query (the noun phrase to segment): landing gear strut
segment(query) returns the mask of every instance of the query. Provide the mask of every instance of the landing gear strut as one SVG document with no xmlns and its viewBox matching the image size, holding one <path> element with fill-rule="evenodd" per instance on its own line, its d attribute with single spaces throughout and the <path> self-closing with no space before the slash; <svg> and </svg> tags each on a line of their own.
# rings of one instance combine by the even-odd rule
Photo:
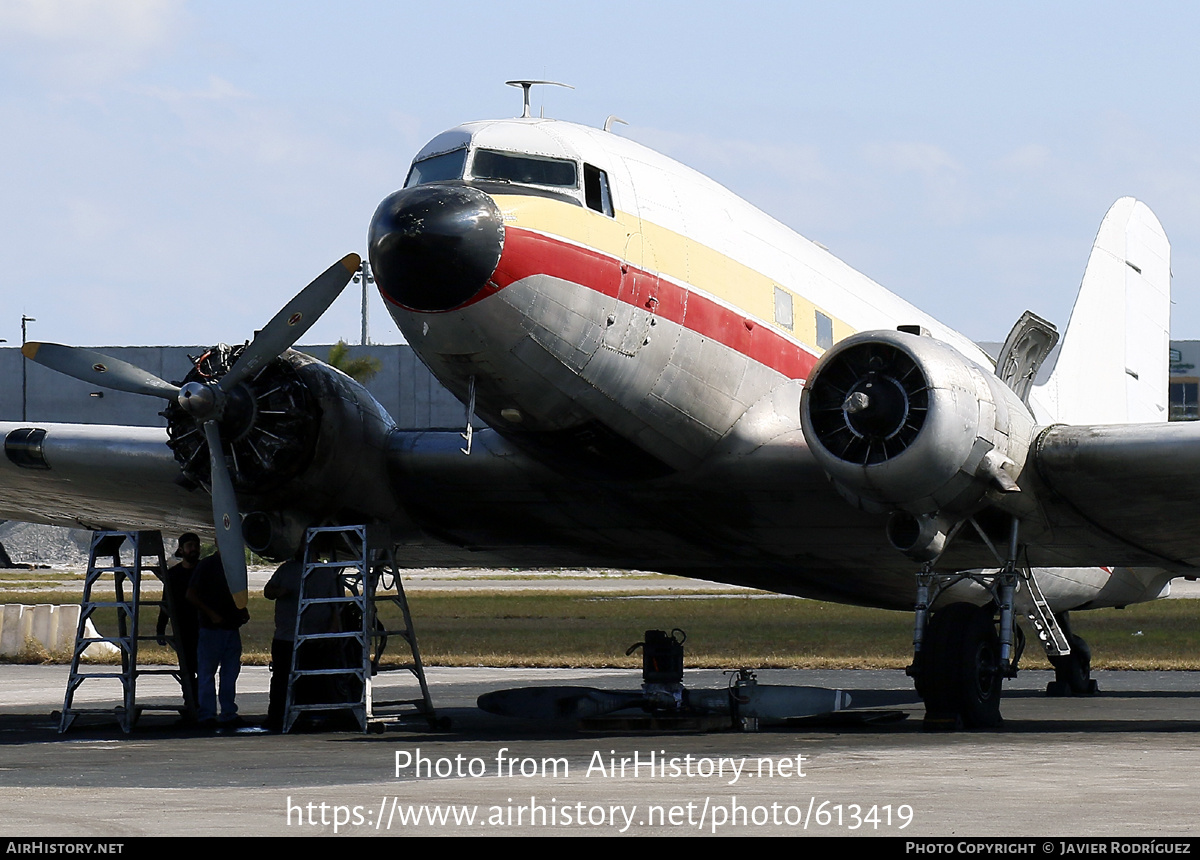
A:
<svg viewBox="0 0 1200 860">
<path fill-rule="evenodd" d="M 1059 679 L 1070 689 L 1087 681 L 1087 650 L 1081 639 L 1080 655 L 1071 655 L 1066 631 L 1051 613 L 1031 569 L 1019 564 L 1019 520 L 1012 518 L 1006 553 L 1000 552 L 974 518 L 968 518 L 956 526 L 950 537 L 969 522 L 1003 566 L 995 571 L 961 571 L 943 574 L 933 572 L 934 560 L 926 563 L 917 577 L 914 637 L 914 660 L 908 671 L 926 705 L 926 728 L 993 728 L 1001 725 L 1000 704 L 1002 679 L 1016 676 L 1025 641 L 1021 628 L 1015 623 L 1017 590 L 1024 584 L 1021 612 L 1032 622 L 1038 638 L 1053 658 L 1065 661 Z M 930 617 L 932 605 L 947 588 L 963 581 L 972 581 L 991 594 L 991 602 L 982 607 L 963 602 L 951 603 Z"/>
</svg>

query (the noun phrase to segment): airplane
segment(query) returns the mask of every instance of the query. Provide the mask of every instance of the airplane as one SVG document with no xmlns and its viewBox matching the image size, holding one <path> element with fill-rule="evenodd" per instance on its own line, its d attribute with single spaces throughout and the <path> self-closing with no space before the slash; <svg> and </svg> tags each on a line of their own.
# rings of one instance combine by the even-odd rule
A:
<svg viewBox="0 0 1200 860">
<path fill-rule="evenodd" d="M 77 527 L 195 529 L 210 521 L 239 602 L 247 596 L 242 544 L 272 559 L 291 556 L 309 525 L 375 523 L 389 528 L 402 566 L 578 566 L 650 570 L 838 602 L 914 612 L 913 678 L 930 715 L 970 727 L 1000 726 L 1002 681 L 1015 674 L 1026 641 L 1016 616 L 1025 615 L 1057 671 L 1052 693 L 1093 693 L 1088 646 L 1070 630 L 1069 612 L 1154 600 L 1200 565 L 1195 476 L 1200 465 L 1200 424 L 1166 424 L 1171 249 L 1162 227 L 1145 203 L 1122 197 L 1102 222 L 1066 332 L 1029 312 L 1021 317 L 996 358 L 702 174 L 613 132 L 614 116 L 598 128 L 530 114 L 530 89 L 543 81 L 513 81 L 525 97 L 519 118 L 469 122 L 437 135 L 418 152 L 401 187 L 381 202 L 369 222 L 368 250 L 377 288 L 404 337 L 440 382 L 465 404 L 464 432 L 401 430 L 360 384 L 291 347 L 359 268 L 351 254 L 313 281 L 246 346 L 214 345 L 177 384 L 88 349 L 30 342 L 26 357 L 87 382 L 165 399 L 166 429 L 22 422 L 1 424 L 0 517 Z"/>
</svg>

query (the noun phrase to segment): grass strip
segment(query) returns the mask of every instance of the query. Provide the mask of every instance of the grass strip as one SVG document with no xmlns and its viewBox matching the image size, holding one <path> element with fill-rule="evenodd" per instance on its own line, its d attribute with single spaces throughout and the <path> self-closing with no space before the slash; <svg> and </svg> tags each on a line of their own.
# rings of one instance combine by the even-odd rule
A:
<svg viewBox="0 0 1200 860">
<path fill-rule="evenodd" d="M 625 649 L 643 639 L 644 630 L 682 628 L 688 635 L 685 651 L 688 667 L 903 668 L 911 659 L 912 614 L 794 599 L 745 596 L 670 596 L 524 592 L 507 590 L 503 592 L 425 592 L 409 596 L 425 663 L 437 666 L 640 667 L 640 653 L 625 657 Z M 1091 645 L 1094 668 L 1153 669 L 1200 669 L 1200 600 L 1175 599 L 1114 609 L 1072 613 L 1073 628 Z M 273 630 L 273 604 L 259 596 L 250 598 L 251 622 L 242 630 L 246 664 L 267 663 Z M 78 592 L 5 594 L 8 603 L 68 603 L 78 601 Z M 1032 641 L 1022 662 L 1022 668 L 1049 668 L 1043 653 Z M 115 610 L 99 609 L 94 618 L 101 632 L 115 631 Z M 143 644 L 142 660 L 173 662 L 167 649 Z M 152 634 L 157 614 L 156 603 L 143 608 L 142 631 Z M 382 615 L 387 626 L 399 627 L 398 611 L 390 609 Z M 398 660 L 397 641 L 388 650 Z"/>
</svg>

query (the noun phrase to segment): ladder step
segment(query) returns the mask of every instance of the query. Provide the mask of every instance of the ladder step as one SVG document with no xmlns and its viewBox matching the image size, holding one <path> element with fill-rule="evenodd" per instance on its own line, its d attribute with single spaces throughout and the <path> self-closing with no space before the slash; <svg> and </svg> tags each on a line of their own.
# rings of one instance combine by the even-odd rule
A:
<svg viewBox="0 0 1200 860">
<path fill-rule="evenodd" d="M 424 706 L 423 700 L 417 699 L 411 700 L 392 700 L 375 702 L 375 707 L 385 707 L 410 706 L 420 708 Z"/>
<path fill-rule="evenodd" d="M 292 672 L 294 678 L 307 677 L 330 676 L 336 675 L 341 676 L 352 676 L 360 679 L 366 677 L 366 672 L 361 668 L 333 668 L 331 669 L 297 669 Z"/>
<path fill-rule="evenodd" d="M 318 711 L 349 710 L 363 707 L 362 702 L 357 700 L 348 702 L 336 703 L 293 705 L 292 710 L 296 712 Z"/>
<path fill-rule="evenodd" d="M 129 641 L 131 637 L 109 636 L 79 636 L 76 640 L 80 642 L 93 643 L 103 642 L 116 643 L 123 643 Z"/>
<path fill-rule="evenodd" d="M 333 640 L 357 640 L 361 638 L 361 634 L 356 632 L 336 632 L 334 633 L 308 634 L 297 634 L 296 639 L 296 643 L 297 647 L 301 644 L 308 641 Z"/>
</svg>

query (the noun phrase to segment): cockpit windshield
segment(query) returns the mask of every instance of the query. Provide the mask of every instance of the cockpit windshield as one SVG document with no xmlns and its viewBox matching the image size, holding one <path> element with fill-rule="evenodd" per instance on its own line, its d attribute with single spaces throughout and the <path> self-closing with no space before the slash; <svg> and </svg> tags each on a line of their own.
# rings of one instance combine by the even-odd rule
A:
<svg viewBox="0 0 1200 860">
<path fill-rule="evenodd" d="M 462 179 L 464 171 L 467 150 L 463 148 L 457 150 L 432 156 L 416 162 L 412 165 L 405 187 L 409 187 L 425 183 L 448 180 Z"/>
<path fill-rule="evenodd" d="M 531 156 L 499 151 L 480 149 L 475 152 L 471 170 L 472 177 L 478 179 L 557 187 L 577 187 L 576 165 L 573 161 Z"/>
</svg>

